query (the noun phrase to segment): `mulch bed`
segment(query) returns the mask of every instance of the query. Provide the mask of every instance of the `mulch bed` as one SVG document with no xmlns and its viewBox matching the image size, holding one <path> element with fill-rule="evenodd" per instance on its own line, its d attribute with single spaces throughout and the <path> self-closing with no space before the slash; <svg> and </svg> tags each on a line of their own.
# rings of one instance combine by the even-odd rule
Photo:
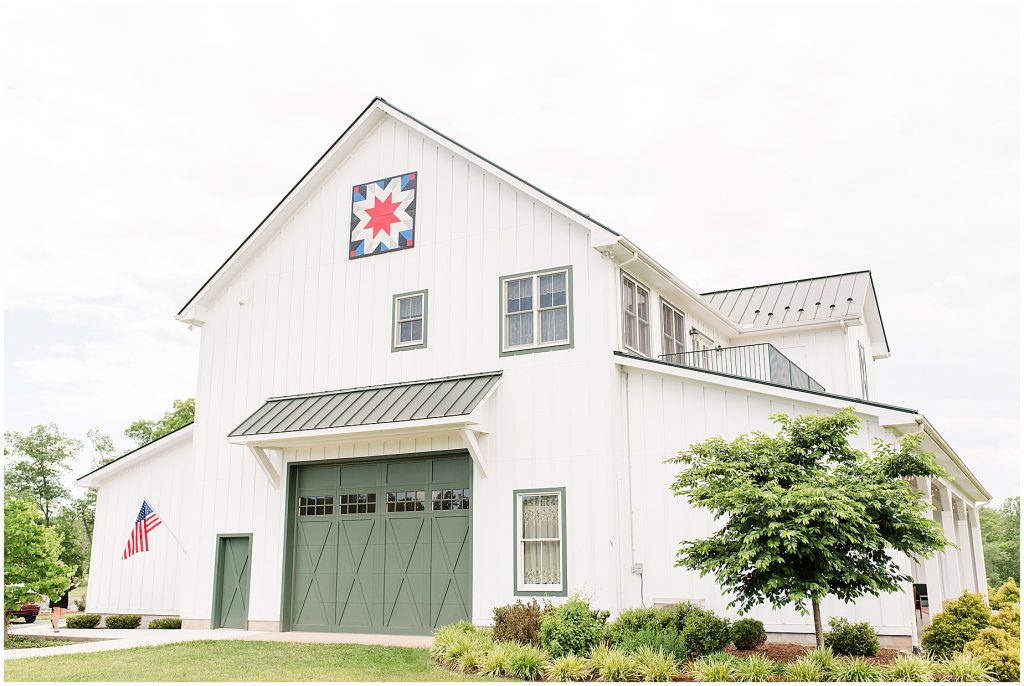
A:
<svg viewBox="0 0 1024 686">
<path fill-rule="evenodd" d="M 813 647 L 789 643 L 767 643 L 754 650 L 738 650 L 730 646 L 726 651 L 740 658 L 756 654 L 764 656 L 780 663 L 786 663 L 794 661 L 813 649 Z M 877 656 L 866 659 L 880 666 L 886 665 L 896 657 L 900 651 L 894 649 L 880 648 Z"/>
</svg>

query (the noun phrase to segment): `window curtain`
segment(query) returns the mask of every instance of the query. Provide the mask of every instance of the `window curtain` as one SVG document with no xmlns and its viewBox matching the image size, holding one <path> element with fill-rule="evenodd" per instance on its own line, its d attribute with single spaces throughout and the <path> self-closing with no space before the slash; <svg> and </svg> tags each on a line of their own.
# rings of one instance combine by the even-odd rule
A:
<svg viewBox="0 0 1024 686">
<path fill-rule="evenodd" d="M 523 567 L 523 583 L 530 585 L 541 584 L 550 585 L 561 584 L 561 551 L 560 504 L 558 495 L 523 496 L 522 503 Z"/>
</svg>

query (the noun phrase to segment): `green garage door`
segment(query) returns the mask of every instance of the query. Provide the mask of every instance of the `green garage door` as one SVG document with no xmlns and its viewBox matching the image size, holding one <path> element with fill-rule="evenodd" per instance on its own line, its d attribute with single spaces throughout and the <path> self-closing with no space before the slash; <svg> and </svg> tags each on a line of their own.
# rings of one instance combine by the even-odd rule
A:
<svg viewBox="0 0 1024 686">
<path fill-rule="evenodd" d="M 290 574 L 289 587 L 286 591 L 291 628 L 299 630 L 401 633 L 428 633 L 436 627 L 471 617 L 471 566 L 472 562 L 471 499 L 472 464 L 468 457 L 454 456 L 428 459 L 408 458 L 384 461 L 307 466 L 296 469 L 292 491 Z"/>
</svg>

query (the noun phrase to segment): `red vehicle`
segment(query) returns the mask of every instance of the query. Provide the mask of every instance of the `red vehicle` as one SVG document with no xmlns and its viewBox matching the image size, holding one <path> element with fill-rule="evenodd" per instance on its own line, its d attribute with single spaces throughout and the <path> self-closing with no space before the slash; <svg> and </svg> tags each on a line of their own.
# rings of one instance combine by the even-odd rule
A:
<svg viewBox="0 0 1024 686">
<path fill-rule="evenodd" d="M 40 611 L 40 605 L 37 603 L 28 603 L 20 606 L 18 609 L 6 612 L 7 616 L 11 618 L 18 617 L 23 617 L 26 623 L 33 623 L 36 619 Z"/>
</svg>

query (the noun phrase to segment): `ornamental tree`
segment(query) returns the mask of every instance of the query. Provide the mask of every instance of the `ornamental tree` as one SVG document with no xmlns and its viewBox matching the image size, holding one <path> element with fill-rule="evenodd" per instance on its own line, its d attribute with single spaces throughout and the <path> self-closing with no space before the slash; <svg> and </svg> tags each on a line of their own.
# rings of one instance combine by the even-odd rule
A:
<svg viewBox="0 0 1024 686">
<path fill-rule="evenodd" d="M 928 505 L 910 485 L 908 478 L 944 475 L 932 454 L 919 451 L 920 436 L 906 435 L 896 445 L 876 439 L 872 456 L 851 447 L 848 439 L 857 432 L 860 423 L 850 407 L 829 416 L 771 416 L 780 429 L 774 436 L 755 431 L 727 442 L 719 436 L 691 446 L 668 461 L 686 466 L 671 485 L 674 494 L 686 497 L 690 504 L 710 510 L 724 526 L 706 539 L 681 542 L 675 565 L 714 576 L 721 587 L 735 596 L 729 605 L 745 612 L 766 601 L 776 608 L 791 604 L 804 614 L 809 604 L 813 614 L 817 646 L 824 646 L 820 602 L 829 594 L 848 602 L 867 594 L 878 595 L 896 591 L 911 578 L 902 572 L 890 553 L 895 550 L 920 560 L 949 544 L 931 517 Z"/>
<path fill-rule="evenodd" d="M 6 642 L 8 624 L 6 611 L 16 609 L 22 604 L 38 601 L 43 595 L 55 599 L 61 597 L 70 585 L 70 576 L 75 572 L 74 568 L 63 566 L 59 560 L 60 544 L 58 533 L 39 522 L 40 514 L 32 501 L 5 496 L 4 521 L 4 602 L 5 615 L 4 628 Z"/>
</svg>

